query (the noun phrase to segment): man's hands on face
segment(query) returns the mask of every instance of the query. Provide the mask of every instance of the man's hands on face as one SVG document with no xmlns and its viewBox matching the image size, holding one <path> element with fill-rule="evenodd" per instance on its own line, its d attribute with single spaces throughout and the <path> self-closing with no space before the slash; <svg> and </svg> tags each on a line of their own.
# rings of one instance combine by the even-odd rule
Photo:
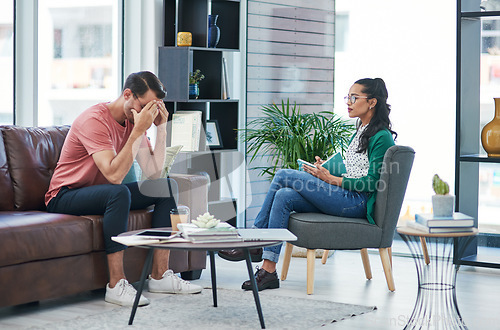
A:
<svg viewBox="0 0 500 330">
<path fill-rule="evenodd" d="M 168 119 L 169 113 L 165 106 L 164 102 L 160 100 L 157 101 L 157 106 L 159 111 L 153 123 L 157 126 L 161 125 L 166 123 Z"/>
<path fill-rule="evenodd" d="M 153 100 L 148 103 L 144 107 L 139 113 L 133 108 L 131 111 L 134 117 L 134 127 L 142 132 L 144 132 L 151 127 L 151 126 L 160 112 L 160 107 L 158 104 L 158 102 L 164 103 L 156 100 Z"/>
</svg>

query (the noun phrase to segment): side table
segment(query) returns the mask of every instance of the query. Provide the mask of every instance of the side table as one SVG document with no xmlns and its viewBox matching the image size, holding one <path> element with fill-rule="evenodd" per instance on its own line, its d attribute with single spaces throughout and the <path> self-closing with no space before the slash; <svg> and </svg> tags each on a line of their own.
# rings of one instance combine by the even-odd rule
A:
<svg viewBox="0 0 500 330">
<path fill-rule="evenodd" d="M 460 264 L 454 264 L 454 260 L 459 260 L 463 254 L 467 246 L 478 231 L 449 233 L 431 234 L 405 226 L 396 229 L 409 248 L 416 265 L 418 278 L 418 291 L 414 309 L 404 329 L 467 329 L 458 309 L 456 294 L 456 278 Z"/>
</svg>

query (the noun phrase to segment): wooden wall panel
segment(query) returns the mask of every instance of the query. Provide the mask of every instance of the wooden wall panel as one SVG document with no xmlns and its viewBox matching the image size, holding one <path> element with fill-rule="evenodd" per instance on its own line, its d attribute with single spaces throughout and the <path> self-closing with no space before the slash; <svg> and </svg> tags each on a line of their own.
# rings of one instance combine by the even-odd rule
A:
<svg viewBox="0 0 500 330">
<path fill-rule="evenodd" d="M 333 57 L 314 57 L 308 58 L 300 57 L 289 55 L 283 55 L 255 53 L 247 53 L 247 63 L 249 70 L 254 66 L 267 67 L 271 66 L 275 67 L 296 68 L 327 69 L 333 69 L 334 64 Z M 333 71 L 332 73 L 332 81 L 333 79 Z"/>
<path fill-rule="evenodd" d="M 273 103 L 281 104 L 281 100 L 290 99 L 291 103 L 296 102 L 304 113 L 309 113 L 333 109 L 334 71 L 334 29 L 335 23 L 334 0 L 305 1 L 301 0 L 268 0 L 264 1 L 248 0 L 247 57 L 247 122 L 262 116 L 261 106 Z M 246 201 L 249 206 L 246 213 L 247 225 L 251 225 L 261 206 L 270 183 L 266 178 L 251 170 L 247 178 L 250 192 Z M 272 155 L 266 155 L 247 165 L 250 168 L 270 163 Z"/>
</svg>

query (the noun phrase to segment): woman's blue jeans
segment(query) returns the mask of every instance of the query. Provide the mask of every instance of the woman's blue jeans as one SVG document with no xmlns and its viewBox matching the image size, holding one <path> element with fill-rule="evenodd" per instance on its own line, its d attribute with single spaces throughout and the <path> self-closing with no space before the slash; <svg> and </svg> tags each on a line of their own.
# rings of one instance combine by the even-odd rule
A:
<svg viewBox="0 0 500 330">
<path fill-rule="evenodd" d="M 152 220 L 152 227 L 171 227 L 170 211 L 176 207 L 175 199 L 170 196 L 170 191 L 167 180 L 170 180 L 173 194 L 178 191 L 177 184 L 173 179 L 159 179 L 123 184 L 107 184 L 71 189 L 63 187 L 55 197 L 51 199 L 47 207 L 47 211 L 53 213 L 61 213 L 75 215 L 103 215 L 103 231 L 106 254 L 117 252 L 127 247 L 112 240 L 111 237 L 127 231 L 128 227 L 129 210 L 143 209 L 155 205 Z"/>
<path fill-rule="evenodd" d="M 306 212 L 323 213 L 337 216 L 359 218 L 366 218 L 366 203 L 368 198 L 366 194 L 344 189 L 338 186 L 329 184 L 323 181 L 306 172 L 296 170 L 287 169 L 280 170 L 276 173 L 269 190 L 265 198 L 263 205 L 254 222 L 254 226 L 258 228 L 288 228 L 288 224 L 289 216 L 292 211 L 299 212 Z M 264 248 L 263 258 L 274 262 L 278 262 L 282 244 Z"/>
</svg>

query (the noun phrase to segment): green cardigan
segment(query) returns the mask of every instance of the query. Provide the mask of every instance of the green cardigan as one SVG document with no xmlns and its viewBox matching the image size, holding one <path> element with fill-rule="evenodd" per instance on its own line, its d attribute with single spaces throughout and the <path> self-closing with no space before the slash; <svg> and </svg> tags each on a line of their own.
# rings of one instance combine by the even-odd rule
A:
<svg viewBox="0 0 500 330">
<path fill-rule="evenodd" d="M 366 192 L 370 194 L 367 202 L 367 218 L 370 224 L 375 224 L 373 217 L 373 211 L 376 198 L 376 193 L 377 183 L 380 178 L 380 173 L 384 156 L 387 149 L 395 144 L 392 135 L 388 129 L 382 129 L 369 139 L 368 150 L 367 148 L 369 163 L 368 175 L 360 178 L 343 178 L 342 183 L 342 188 L 362 192 Z M 354 137 L 356 135 L 352 135 L 351 142 Z"/>
</svg>

